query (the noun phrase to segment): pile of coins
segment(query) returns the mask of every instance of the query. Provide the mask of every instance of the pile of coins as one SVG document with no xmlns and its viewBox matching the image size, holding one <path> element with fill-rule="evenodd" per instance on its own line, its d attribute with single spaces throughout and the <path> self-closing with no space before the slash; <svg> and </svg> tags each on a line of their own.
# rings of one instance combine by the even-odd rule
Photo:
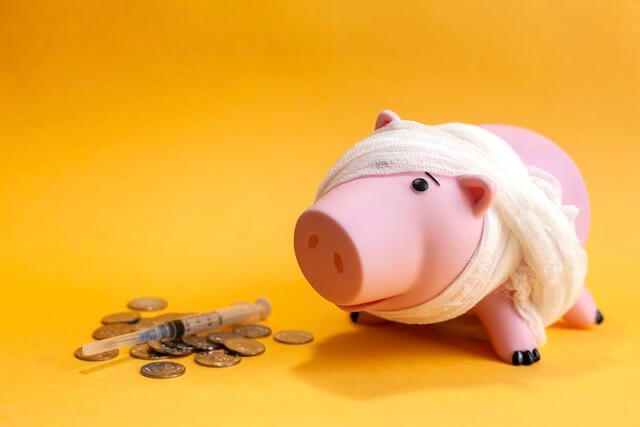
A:
<svg viewBox="0 0 640 427">
<path fill-rule="evenodd" d="M 269 327 L 257 324 L 236 326 L 232 331 L 216 330 L 201 334 L 134 345 L 128 353 L 134 358 L 155 361 L 142 366 L 140 372 L 143 376 L 151 378 L 173 378 L 183 375 L 187 369 L 181 363 L 164 360 L 188 356 L 194 353 L 194 361 L 201 366 L 218 368 L 234 366 L 241 362 L 242 358 L 262 355 L 265 351 L 265 346 L 256 339 L 270 337 L 273 333 Z M 128 308 L 136 310 L 112 314 L 101 319 L 103 325 L 92 333 L 93 338 L 100 340 L 156 326 L 162 323 L 187 317 L 195 313 L 167 313 L 151 318 L 142 318 L 139 312 L 161 310 L 167 307 L 166 299 L 152 297 L 135 298 L 127 304 Z M 310 343 L 314 338 L 310 332 L 299 330 L 283 330 L 274 334 L 273 339 L 279 343 L 295 345 Z M 118 356 L 119 350 L 113 350 L 89 356 L 82 353 L 82 349 L 78 348 L 75 353 L 76 358 L 87 361 L 106 361 Z"/>
</svg>

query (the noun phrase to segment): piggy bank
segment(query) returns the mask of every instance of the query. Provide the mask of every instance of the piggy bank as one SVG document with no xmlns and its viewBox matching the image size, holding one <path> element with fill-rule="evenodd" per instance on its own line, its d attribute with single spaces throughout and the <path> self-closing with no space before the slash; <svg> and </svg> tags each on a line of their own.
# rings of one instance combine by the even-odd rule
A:
<svg viewBox="0 0 640 427">
<path fill-rule="evenodd" d="M 349 313 L 352 322 L 373 324 L 391 321 L 412 324 L 440 323 L 461 316 L 477 316 L 499 359 L 514 365 L 532 365 L 541 359 L 539 348 L 546 342 L 545 327 L 561 319 L 580 328 L 602 323 L 603 317 L 584 283 L 588 262 L 584 247 L 589 229 L 590 215 L 588 193 L 577 166 L 564 151 L 548 139 L 532 131 L 508 125 L 473 125 L 454 123 L 433 126 L 402 120 L 388 109 L 378 115 L 373 133 L 349 149 L 336 163 L 319 186 L 314 204 L 300 215 L 295 227 L 294 245 L 297 261 L 305 278 L 322 297 Z"/>
</svg>

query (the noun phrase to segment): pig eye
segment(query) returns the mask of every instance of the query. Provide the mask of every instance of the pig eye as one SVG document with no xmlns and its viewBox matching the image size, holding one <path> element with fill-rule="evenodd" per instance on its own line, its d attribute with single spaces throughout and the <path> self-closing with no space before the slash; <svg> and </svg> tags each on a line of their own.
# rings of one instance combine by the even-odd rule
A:
<svg viewBox="0 0 640 427">
<path fill-rule="evenodd" d="M 427 181 L 421 178 L 417 178 L 413 180 L 412 185 L 413 189 L 420 192 L 423 192 L 427 190 L 429 186 Z"/>
</svg>

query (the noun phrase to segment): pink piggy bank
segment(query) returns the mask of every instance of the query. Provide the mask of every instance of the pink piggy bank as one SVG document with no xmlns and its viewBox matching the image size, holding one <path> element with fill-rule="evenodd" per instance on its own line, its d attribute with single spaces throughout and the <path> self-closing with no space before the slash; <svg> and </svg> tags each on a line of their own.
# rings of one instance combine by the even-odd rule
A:
<svg viewBox="0 0 640 427">
<path fill-rule="evenodd" d="M 348 312 L 355 323 L 400 322 L 410 324 L 440 323 L 463 315 L 476 316 L 483 326 L 499 359 L 515 365 L 530 365 L 540 360 L 539 348 L 546 342 L 545 327 L 561 318 L 582 328 L 601 323 L 604 319 L 584 283 L 588 258 L 583 248 L 589 232 L 589 197 L 579 170 L 569 156 L 551 141 L 529 130 L 506 125 L 475 126 L 456 123 L 433 126 L 402 120 L 392 111 L 383 111 L 377 118 L 374 133 L 348 150 L 331 170 L 319 188 L 315 203 L 300 216 L 295 227 L 294 242 L 296 258 L 306 279 L 321 296 Z"/>
</svg>

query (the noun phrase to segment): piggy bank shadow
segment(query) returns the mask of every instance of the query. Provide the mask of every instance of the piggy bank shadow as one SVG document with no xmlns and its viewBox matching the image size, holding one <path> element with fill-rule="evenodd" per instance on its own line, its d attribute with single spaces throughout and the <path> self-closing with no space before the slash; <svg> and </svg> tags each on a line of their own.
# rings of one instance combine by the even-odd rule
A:
<svg viewBox="0 0 640 427">
<path fill-rule="evenodd" d="M 547 378 L 558 378 L 558 366 L 546 368 L 542 362 L 529 367 L 517 367 L 506 364 L 497 358 L 488 340 L 474 332 L 459 334 L 432 325 L 424 326 L 389 324 L 378 326 L 356 326 L 354 330 L 334 335 L 322 341 L 314 343 L 314 350 L 311 359 L 293 368 L 293 373 L 302 380 L 318 388 L 356 400 L 362 400 L 428 389 L 477 387 L 496 383 L 509 385 L 520 391 L 535 387 L 538 382 Z M 597 368 L 591 360 L 582 362 L 578 359 L 562 370 L 562 376 L 577 376 Z"/>
</svg>

